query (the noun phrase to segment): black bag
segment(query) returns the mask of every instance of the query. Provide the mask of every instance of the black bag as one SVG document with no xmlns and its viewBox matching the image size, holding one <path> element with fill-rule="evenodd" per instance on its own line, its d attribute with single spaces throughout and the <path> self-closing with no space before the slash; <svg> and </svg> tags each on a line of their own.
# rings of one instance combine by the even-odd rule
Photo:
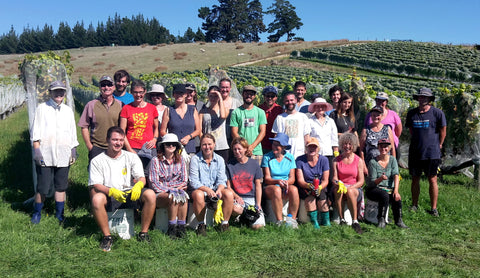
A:
<svg viewBox="0 0 480 278">
<path fill-rule="evenodd" d="M 247 225 L 251 225 L 255 223 L 260 216 L 260 213 L 258 209 L 251 205 L 247 207 L 244 207 L 243 213 L 240 216 L 240 223 Z"/>
</svg>

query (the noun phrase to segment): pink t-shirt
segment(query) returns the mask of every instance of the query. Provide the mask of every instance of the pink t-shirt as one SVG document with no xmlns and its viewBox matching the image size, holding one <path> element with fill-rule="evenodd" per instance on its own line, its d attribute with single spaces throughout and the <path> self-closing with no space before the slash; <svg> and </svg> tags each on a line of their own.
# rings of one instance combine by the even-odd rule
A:
<svg viewBox="0 0 480 278">
<path fill-rule="evenodd" d="M 338 179 L 342 181 L 345 185 L 347 187 L 356 183 L 357 182 L 358 172 L 358 165 L 360 157 L 355 154 L 354 155 L 354 159 L 352 163 L 350 164 L 346 164 L 342 162 L 342 156 L 337 156 L 339 157 L 335 158 L 337 163 L 337 169 Z"/>
<path fill-rule="evenodd" d="M 120 118 L 126 118 L 127 120 L 126 136 L 131 147 L 137 149 L 141 149 L 144 143 L 153 139 L 153 123 L 155 118 L 158 118 L 158 112 L 155 106 L 149 103 L 143 108 L 135 107 L 130 104 L 124 106 L 120 114 Z"/>
<path fill-rule="evenodd" d="M 394 139 L 395 146 L 397 147 L 399 142 L 399 139 L 395 133 L 395 128 L 396 126 L 401 124 L 401 120 L 397 113 L 396 112 L 389 109 L 387 115 L 381 122 L 381 123 L 385 125 L 389 125 L 391 127 Z M 366 115 L 365 122 L 365 128 L 369 126 L 368 125 L 372 123 L 372 120 L 370 116 L 370 112 Z"/>
</svg>

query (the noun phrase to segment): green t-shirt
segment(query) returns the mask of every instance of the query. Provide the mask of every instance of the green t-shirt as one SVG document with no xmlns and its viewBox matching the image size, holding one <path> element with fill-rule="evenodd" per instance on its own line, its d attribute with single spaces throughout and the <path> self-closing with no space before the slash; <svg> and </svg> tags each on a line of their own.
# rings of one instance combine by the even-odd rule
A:
<svg viewBox="0 0 480 278">
<path fill-rule="evenodd" d="M 266 125 L 267 123 L 265 112 L 261 109 L 255 106 L 251 109 L 247 110 L 242 106 L 238 107 L 240 108 L 235 109 L 232 113 L 230 121 L 230 127 L 238 127 L 238 134 L 242 137 L 246 139 L 249 144 L 251 144 L 255 141 L 259 134 L 259 129 L 260 125 Z M 260 142 L 253 151 L 253 155 L 263 155 L 261 144 Z"/>
</svg>

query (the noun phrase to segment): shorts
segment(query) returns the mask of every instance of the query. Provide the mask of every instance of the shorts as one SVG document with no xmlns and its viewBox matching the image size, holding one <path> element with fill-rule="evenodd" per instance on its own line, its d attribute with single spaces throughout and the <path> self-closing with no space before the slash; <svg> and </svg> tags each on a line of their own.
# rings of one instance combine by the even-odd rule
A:
<svg viewBox="0 0 480 278">
<path fill-rule="evenodd" d="M 313 190 L 302 188 L 299 186 L 297 186 L 300 199 L 305 200 L 308 196 L 312 195 L 311 192 Z M 327 188 L 323 188 L 320 193 L 320 196 L 316 197 L 316 200 L 326 200 L 327 198 Z"/>
<path fill-rule="evenodd" d="M 261 212 L 260 213 L 260 217 L 250 226 L 257 225 L 265 226 L 265 219 L 263 211 Z M 244 197 L 246 198 L 242 198 L 246 206 L 253 205 L 253 207 L 256 203 L 255 204 L 255 199 L 251 197 L 250 198 Z M 235 202 L 234 205 L 239 205 L 239 204 Z"/>
<path fill-rule="evenodd" d="M 37 182 L 37 187 L 36 192 L 44 195 L 48 195 L 52 188 L 52 184 L 56 192 L 65 192 L 68 187 L 68 179 L 69 167 L 43 167 L 36 164 Z"/>
<path fill-rule="evenodd" d="M 436 176 L 438 172 L 438 168 L 441 164 L 441 159 L 429 159 L 423 160 L 415 159 L 415 157 L 409 156 L 408 162 L 409 162 L 408 166 L 410 175 L 414 176 L 418 176 L 418 177 L 422 175 L 423 171 L 427 177 L 431 177 Z"/>
<path fill-rule="evenodd" d="M 147 188 L 143 188 L 141 192 L 141 194 L 138 200 L 133 202 L 130 198 L 130 194 L 128 197 L 127 195 L 127 199 L 125 203 L 121 203 L 116 200 L 115 198 L 107 196 L 107 200 L 106 211 L 109 212 L 113 212 L 119 209 L 141 209 L 142 205 L 141 199 L 145 190 L 150 190 Z"/>
</svg>

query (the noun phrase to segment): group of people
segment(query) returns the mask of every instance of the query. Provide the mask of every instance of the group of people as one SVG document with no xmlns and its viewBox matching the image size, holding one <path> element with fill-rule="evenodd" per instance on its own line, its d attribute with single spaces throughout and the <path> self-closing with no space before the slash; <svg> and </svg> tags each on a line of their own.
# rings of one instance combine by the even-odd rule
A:
<svg viewBox="0 0 480 278">
<path fill-rule="evenodd" d="M 293 92 L 283 92 L 283 106 L 277 104 L 279 92 L 275 86 L 266 86 L 262 91 L 264 102 L 258 107 L 253 104 L 259 92 L 252 84 L 244 86 L 241 93 L 244 102 L 230 96 L 232 81 L 225 78 L 207 89 L 207 104 L 198 100 L 195 84 L 189 83 L 172 85 L 173 106 L 166 106 L 163 102 L 169 98 L 162 85 L 154 84 L 148 92 L 144 83 L 137 79 L 130 83 L 130 75 L 122 69 L 114 74 L 114 78 L 102 76 L 99 83 L 100 96 L 86 104 L 78 124 L 88 150 L 89 166 L 89 186 L 93 215 L 103 234 L 101 249 L 109 252 L 113 241 L 108 225 L 107 211 L 122 208 L 141 208 L 141 230 L 138 235 L 138 240 L 149 241 L 148 230 L 156 208 L 168 208 L 168 235 L 173 238 L 184 238 L 189 201 L 198 222 L 196 234 L 206 235 L 206 208 L 221 207 L 222 213 L 218 223 L 220 231 L 228 231 L 230 219 L 253 211 L 254 218 L 246 216 L 248 225 L 256 230 L 266 224 L 262 208 L 267 199 L 277 225 L 285 224 L 283 212 L 284 201 L 288 201 L 287 225 L 298 228 L 297 217 L 301 200 L 304 200 L 305 210 L 315 228 L 330 225 L 330 206 L 337 209 L 341 224 L 346 224 L 342 209 L 346 204 L 351 212 L 352 226 L 357 233 L 363 233 L 358 221 L 363 217 L 364 187 L 366 197 L 378 203 L 378 226 L 384 228 L 387 222 L 386 213 L 391 202 L 396 226 L 403 228 L 401 197 L 399 193 L 398 138 L 402 131 L 401 120 L 395 112 L 387 108 L 388 95 L 382 92 L 377 94 L 376 105 L 367 116 L 362 134 L 358 136 L 352 96 L 345 92 L 338 86 L 334 86 L 328 91 L 332 104 L 315 94 L 310 103 L 305 97 L 307 85 L 301 81 L 295 83 Z M 38 182 L 32 223 L 39 224 L 44 198 L 54 189 L 58 220 L 62 222 L 69 166 L 76 158 L 77 141 L 73 113 L 63 102 L 66 88 L 62 82 L 56 81 L 50 85 L 51 99 L 37 108 L 32 135 Z M 436 200 L 438 193 L 436 170 L 440 163 L 440 150 L 445 138 L 446 122 L 442 111 L 430 105 L 435 97 L 430 89 L 422 88 L 414 96 L 420 106 L 408 112 L 406 124 L 412 136 L 409 157 L 410 172 L 412 176 L 412 209 L 418 209 L 419 181 L 423 171 L 430 181 L 431 213 L 437 217 Z"/>
</svg>

